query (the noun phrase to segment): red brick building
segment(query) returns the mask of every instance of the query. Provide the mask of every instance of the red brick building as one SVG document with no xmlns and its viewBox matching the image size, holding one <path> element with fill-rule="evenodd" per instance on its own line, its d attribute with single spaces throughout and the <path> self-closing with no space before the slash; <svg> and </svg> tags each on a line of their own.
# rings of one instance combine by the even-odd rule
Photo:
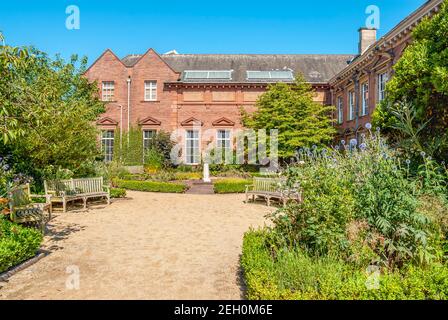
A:
<svg viewBox="0 0 448 320">
<path fill-rule="evenodd" d="M 412 30 L 426 17 L 430 17 L 439 11 L 443 0 L 429 0 L 380 39 L 376 39 L 376 30 L 360 29 L 359 51 L 357 56 L 342 70 L 329 81 L 331 93 L 331 104 L 336 107 L 335 118 L 340 138 L 348 139 L 356 136 L 365 129 L 365 125 L 371 121 L 371 115 L 375 108 L 385 97 L 385 86 L 387 82 L 393 75 L 393 66 L 399 60 L 407 46 L 412 42 Z"/>
<path fill-rule="evenodd" d="M 110 49 L 105 51 L 85 73 L 87 78 L 98 83 L 101 97 L 107 104 L 107 110 L 97 123 L 103 132 L 103 143 L 106 159 L 111 159 L 114 140 L 113 132 L 118 128 L 125 131 L 132 127 L 139 127 L 145 140 L 150 138 L 155 131 L 162 130 L 169 132 L 185 130 L 184 142 L 187 148 L 184 162 L 193 164 L 198 162 L 194 154 L 215 139 L 224 146 L 231 147 L 233 129 L 241 128 L 240 108 L 253 112 L 258 96 L 265 91 L 269 83 L 294 81 L 294 75 L 300 72 L 316 91 L 315 100 L 327 105 L 337 106 L 335 117 L 341 136 L 353 136 L 363 129 L 376 105 L 384 96 L 384 85 L 392 75 L 392 67 L 411 40 L 410 36 L 413 29 L 423 17 L 433 15 L 440 7 L 442 0 L 430 0 L 398 25 L 381 39 L 376 40 L 376 30 L 360 29 L 360 52 L 356 55 L 227 55 L 179 54 L 175 51 L 161 55 L 151 49 L 142 55 L 129 55 L 120 60 Z M 199 134 L 204 130 L 216 130 L 215 138 L 203 137 Z"/>
</svg>

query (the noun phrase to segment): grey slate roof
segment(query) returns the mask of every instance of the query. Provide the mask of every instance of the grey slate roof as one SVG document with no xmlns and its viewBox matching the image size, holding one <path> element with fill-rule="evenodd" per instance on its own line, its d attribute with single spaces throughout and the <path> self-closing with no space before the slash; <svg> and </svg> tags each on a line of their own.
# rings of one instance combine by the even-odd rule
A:
<svg viewBox="0 0 448 320">
<path fill-rule="evenodd" d="M 235 82 L 240 83 L 249 82 L 246 77 L 246 71 L 261 71 L 291 69 L 295 74 L 301 72 L 307 81 L 313 83 L 325 83 L 347 66 L 348 62 L 355 56 L 351 55 L 297 55 L 275 54 L 172 54 L 167 55 L 161 55 L 162 59 L 176 71 L 181 72 L 188 70 L 233 70 L 231 82 Z M 137 62 L 141 55 L 129 55 L 121 60 L 126 66 L 131 67 Z"/>
</svg>

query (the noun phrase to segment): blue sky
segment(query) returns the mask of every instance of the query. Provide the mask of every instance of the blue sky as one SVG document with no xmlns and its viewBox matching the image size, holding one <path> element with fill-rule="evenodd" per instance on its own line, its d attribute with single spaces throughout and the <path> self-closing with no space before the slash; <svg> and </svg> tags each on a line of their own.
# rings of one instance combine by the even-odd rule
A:
<svg viewBox="0 0 448 320">
<path fill-rule="evenodd" d="M 92 62 L 108 47 L 121 57 L 129 53 L 144 53 L 150 46 L 160 53 L 174 49 L 182 53 L 356 53 L 358 38 L 357 29 L 365 24 L 367 5 L 377 5 L 381 11 L 381 26 L 379 32 L 380 36 L 388 31 L 402 19 L 423 4 L 426 0 L 366 0 L 274 1 L 232 0 L 218 1 L 170 0 L 166 1 L 140 0 L 129 1 L 59 0 L 3 1 L 0 7 L 0 29 L 6 37 L 7 43 L 11 45 L 33 45 L 52 55 L 59 53 L 64 57 L 68 57 L 73 53 L 89 56 L 89 62 Z M 65 23 L 67 16 L 65 10 L 68 5 L 77 5 L 80 10 L 80 30 L 66 30 Z"/>
</svg>

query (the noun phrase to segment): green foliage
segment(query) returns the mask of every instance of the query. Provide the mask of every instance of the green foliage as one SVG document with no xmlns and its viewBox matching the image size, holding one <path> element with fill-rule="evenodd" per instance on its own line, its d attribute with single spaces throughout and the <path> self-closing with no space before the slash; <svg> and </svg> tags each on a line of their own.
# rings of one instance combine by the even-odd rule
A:
<svg viewBox="0 0 448 320">
<path fill-rule="evenodd" d="M 104 178 L 104 182 L 107 184 L 111 184 L 113 182 L 114 178 L 124 179 L 129 175 L 130 175 L 129 171 L 124 167 L 122 163 L 116 160 L 113 161 L 108 163 L 106 162 L 100 161 L 96 163 L 95 172 L 95 176 L 101 176 Z"/>
<path fill-rule="evenodd" d="M 144 165 L 156 170 L 164 168 L 168 168 L 171 166 L 170 153 L 174 145 L 169 134 L 163 131 L 160 131 L 155 134 L 149 142 L 146 150 L 144 150 L 143 141 L 143 136 L 141 128 L 135 127 L 121 134 L 118 128 L 114 134 L 117 138 L 114 145 L 114 160 L 125 166 L 137 166 Z"/>
<path fill-rule="evenodd" d="M 252 184 L 252 180 L 235 178 L 230 178 L 226 179 L 223 179 L 214 181 L 214 189 L 215 193 L 223 194 L 228 193 L 244 193 L 246 189 L 246 185 L 248 185 Z"/>
<path fill-rule="evenodd" d="M 182 193 L 187 190 L 187 186 L 182 183 L 173 183 L 150 181 L 136 181 L 118 180 L 114 180 L 114 185 L 119 188 L 123 188 L 129 190 L 149 192 L 175 193 Z"/>
<path fill-rule="evenodd" d="M 312 255 L 331 255 L 359 265 L 374 263 L 382 265 L 390 269 L 400 268 L 407 263 L 425 265 L 442 260 L 444 236 L 434 227 L 434 222 L 418 210 L 421 196 L 425 194 L 440 194 L 440 185 L 426 182 L 435 180 L 433 170 L 428 164 L 420 176 L 413 177 L 409 176 L 409 169 L 384 142 L 380 136 L 366 137 L 360 149 L 354 147 L 341 151 L 306 151 L 301 153 L 300 164 L 290 167 L 287 173 L 289 178 L 288 184 L 300 184 L 303 195 L 303 202 L 280 210 L 273 215 L 275 240 L 271 244 L 273 248 L 293 248 L 298 247 Z"/>
<path fill-rule="evenodd" d="M 143 137 L 141 129 L 137 127 L 135 128 L 131 127 L 129 131 L 120 132 L 118 128 L 113 135 L 117 138 L 114 143 L 114 152 L 113 159 L 119 163 L 124 166 L 139 166 L 143 165 L 144 154 L 143 147 Z"/>
<path fill-rule="evenodd" d="M 309 147 L 313 145 L 322 145 L 330 141 L 335 133 L 330 115 L 334 107 L 323 106 L 318 103 L 313 101 L 313 92 L 311 86 L 305 82 L 303 76 L 297 75 L 295 84 L 278 83 L 270 86 L 267 92 L 262 95 L 257 102 L 257 111 L 250 115 L 243 111 L 243 123 L 246 127 L 258 130 L 260 129 L 267 130 L 279 129 L 278 143 L 279 158 L 288 159 L 294 156 L 298 148 L 303 147 Z"/>
<path fill-rule="evenodd" d="M 0 273 L 5 271 L 34 256 L 39 248 L 43 238 L 41 233 L 35 229 L 22 227 L 12 223 L 0 216 Z"/>
<path fill-rule="evenodd" d="M 371 275 L 365 270 L 361 270 L 353 265 L 331 256 L 311 256 L 299 248 L 274 251 L 268 249 L 266 242 L 270 236 L 267 231 L 250 231 L 245 234 L 241 261 L 247 286 L 247 298 L 254 300 L 408 300 L 444 300 L 448 298 L 448 268 L 441 264 L 433 264 L 425 268 L 419 268 L 412 266 L 408 266 L 402 270 L 393 272 L 385 270 L 379 275 L 379 288 L 369 288 L 367 284 Z"/>
<path fill-rule="evenodd" d="M 158 131 L 152 138 L 149 143 L 149 150 L 153 150 L 157 152 L 161 156 L 162 162 L 162 168 L 168 168 L 172 166 L 171 157 L 171 151 L 175 144 L 171 139 L 171 137 L 169 133 L 162 131 Z M 146 165 L 146 160 L 145 163 Z"/>
<path fill-rule="evenodd" d="M 164 158 L 163 154 L 160 153 L 157 149 L 153 148 L 149 148 L 145 155 L 145 166 L 153 170 L 159 170 L 163 168 L 165 159 Z"/>
<path fill-rule="evenodd" d="M 126 196 L 126 189 L 120 188 L 111 188 L 110 193 L 111 198 L 125 198 Z"/>
<path fill-rule="evenodd" d="M 100 156 L 97 141 L 98 133 L 94 123 L 98 115 L 104 111 L 104 104 L 98 99 L 97 86 L 89 82 L 83 75 L 87 61 L 84 57 L 81 61 L 74 55 L 68 63 L 58 57 L 52 60 L 44 53 L 32 48 L 13 48 L 6 46 L 0 48 L 0 116 L 1 120 L 0 149 L 0 155 L 11 155 L 15 171 L 30 175 L 36 178 L 37 182 L 41 182 L 44 172 L 49 167 L 68 169 L 78 176 L 92 175 L 95 160 Z"/>
<path fill-rule="evenodd" d="M 402 125 L 403 122 L 399 115 L 406 111 L 405 107 L 413 106 L 413 118 L 412 125 L 415 131 L 419 131 L 420 141 L 425 143 L 413 144 L 413 147 L 427 147 L 424 151 L 441 160 L 446 158 L 448 154 L 448 136 L 446 128 L 448 127 L 448 77 L 448 2 L 445 1 L 440 11 L 430 19 L 426 18 L 417 26 L 413 33 L 413 41 L 404 52 L 398 63 L 394 66 L 395 72 L 393 77 L 387 86 L 387 99 L 385 103 L 380 105 L 374 113 L 375 125 L 381 126 L 396 142 L 400 143 L 403 136 L 410 142 L 415 141 L 415 136 L 406 131 L 396 127 L 397 123 Z"/>
</svg>

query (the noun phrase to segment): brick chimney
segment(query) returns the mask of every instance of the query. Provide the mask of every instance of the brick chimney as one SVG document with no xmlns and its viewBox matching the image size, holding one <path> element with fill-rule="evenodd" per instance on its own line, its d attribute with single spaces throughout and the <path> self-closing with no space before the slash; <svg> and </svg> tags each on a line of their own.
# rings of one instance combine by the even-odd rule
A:
<svg viewBox="0 0 448 320">
<path fill-rule="evenodd" d="M 364 53 L 368 48 L 370 46 L 376 42 L 377 38 L 377 30 L 364 27 L 359 29 L 359 53 L 360 55 Z"/>
</svg>

